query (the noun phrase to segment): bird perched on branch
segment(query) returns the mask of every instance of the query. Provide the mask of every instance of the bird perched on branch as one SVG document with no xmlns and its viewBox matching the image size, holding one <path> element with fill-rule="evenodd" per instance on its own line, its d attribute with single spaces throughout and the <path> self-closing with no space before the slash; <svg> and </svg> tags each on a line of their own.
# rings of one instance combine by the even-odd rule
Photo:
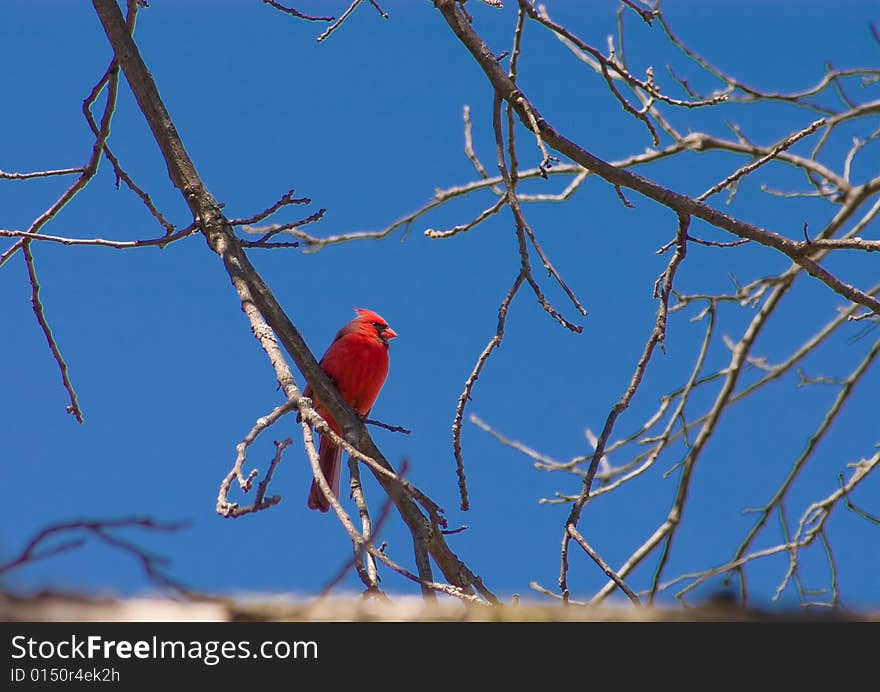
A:
<svg viewBox="0 0 880 692">
<path fill-rule="evenodd" d="M 319 364 L 323 370 L 333 381 L 343 400 L 361 416 L 366 417 L 372 408 L 385 381 L 389 370 L 389 341 L 398 336 L 382 317 L 371 310 L 356 308 L 357 317 L 340 329 Z M 342 450 L 327 437 L 322 435 L 319 447 L 320 468 L 335 496 L 339 495 Z M 331 504 L 313 479 L 308 499 L 308 508 L 327 512 Z M 314 399 L 315 409 L 324 418 L 335 433 L 340 434 L 340 427 L 318 399 Z M 312 397 L 312 386 L 307 386 L 303 396 Z"/>
</svg>

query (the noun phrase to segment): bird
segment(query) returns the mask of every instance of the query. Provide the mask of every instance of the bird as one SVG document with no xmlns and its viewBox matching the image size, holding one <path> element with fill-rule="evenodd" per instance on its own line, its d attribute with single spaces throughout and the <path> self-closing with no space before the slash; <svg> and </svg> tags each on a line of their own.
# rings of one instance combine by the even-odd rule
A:
<svg viewBox="0 0 880 692">
<path fill-rule="evenodd" d="M 366 417 L 370 412 L 385 382 L 389 369 L 389 342 L 398 335 L 379 314 L 369 309 L 355 308 L 356 317 L 338 331 L 333 341 L 319 362 L 322 369 L 334 383 L 342 399 L 362 417 Z M 319 462 L 320 468 L 335 496 L 339 495 L 342 450 L 327 436 L 321 435 L 319 447 Z M 307 505 L 311 509 L 327 512 L 331 504 L 313 479 L 310 490 Z M 314 408 L 336 434 L 340 434 L 340 428 L 329 412 L 318 399 L 314 399 Z M 309 384 L 304 391 L 304 396 L 312 398 L 312 389 Z"/>
</svg>

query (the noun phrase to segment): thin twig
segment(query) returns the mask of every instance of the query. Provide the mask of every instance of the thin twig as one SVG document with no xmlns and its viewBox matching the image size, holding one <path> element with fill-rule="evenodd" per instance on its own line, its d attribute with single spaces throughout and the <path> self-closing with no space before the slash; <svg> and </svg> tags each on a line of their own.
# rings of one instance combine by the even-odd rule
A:
<svg viewBox="0 0 880 692">
<path fill-rule="evenodd" d="M 77 520 L 53 524 L 43 529 L 33 536 L 19 554 L 11 560 L 0 565 L 0 576 L 11 571 L 83 546 L 87 538 L 77 538 L 45 547 L 47 543 L 61 535 L 83 533 L 91 536 L 106 544 L 133 555 L 140 563 L 146 574 L 154 583 L 171 588 L 185 595 L 193 594 L 179 582 L 168 576 L 163 569 L 168 560 L 149 553 L 143 549 L 108 532 L 113 530 L 135 528 L 161 532 L 172 532 L 182 530 L 190 525 L 186 522 L 161 522 L 148 517 L 128 517 L 130 518 L 99 520 Z"/>
<path fill-rule="evenodd" d="M 40 285 L 37 278 L 34 260 L 30 247 L 30 241 L 24 241 L 23 246 L 23 252 L 31 287 L 31 301 L 33 310 L 46 339 L 53 356 L 60 370 L 63 385 L 68 394 L 69 404 L 66 410 L 75 417 L 78 423 L 82 424 L 84 419 L 77 395 L 70 379 L 68 366 L 60 351 L 51 328 L 48 323 L 40 297 Z"/>
<path fill-rule="evenodd" d="M 252 225 L 264 220 L 276 212 L 283 207 L 288 205 L 311 204 L 311 199 L 307 197 L 298 198 L 294 198 L 295 189 L 291 189 L 267 208 L 262 211 L 257 213 L 250 217 L 238 219 L 230 219 L 229 222 L 232 226 L 239 225 Z"/>
<path fill-rule="evenodd" d="M 58 243 L 70 246 L 100 246 L 118 249 L 127 249 L 156 246 L 163 248 L 169 244 L 194 234 L 200 230 L 194 224 L 173 234 L 150 239 L 129 241 L 118 241 L 95 238 L 88 239 L 52 236 L 41 234 L 34 234 L 28 231 L 21 231 L 0 229 L 0 237 L 16 237 L 26 239 L 30 242 L 37 241 L 44 241 Z"/>
<path fill-rule="evenodd" d="M 566 528 L 562 542 L 559 584 L 563 599 L 567 599 L 570 593 L 567 580 L 568 566 L 568 548 L 571 536 L 570 527 L 577 528 L 583 509 L 589 500 L 594 477 L 617 419 L 622 412 L 627 409 L 639 386 L 656 347 L 663 344 L 666 334 L 668 303 L 677 269 L 686 256 L 687 248 L 687 233 L 691 218 L 680 215 L 678 222 L 676 250 L 660 280 L 658 293 L 659 303 L 657 314 L 653 328 L 627 388 L 617 403 L 612 407 L 596 446 L 587 473 L 584 478 L 580 495 L 573 505 L 565 524 Z"/>
<path fill-rule="evenodd" d="M 291 246 L 296 247 L 300 243 L 269 243 L 268 241 L 280 233 L 285 232 L 296 235 L 295 229 L 299 228 L 322 219 L 326 212 L 326 209 L 322 208 L 317 211 L 304 218 L 297 221 L 257 228 L 248 226 L 243 226 L 244 231 L 251 234 L 262 234 L 261 237 L 253 241 L 245 240 L 240 241 L 243 247 L 266 247 Z"/>
<path fill-rule="evenodd" d="M 232 469 L 222 481 L 218 495 L 216 511 L 223 516 L 230 517 L 236 517 L 253 512 L 262 510 L 275 505 L 281 500 L 280 496 L 275 496 L 265 499 L 265 494 L 270 480 L 271 474 L 278 462 L 273 460 L 273 464 L 260 486 L 260 491 L 253 504 L 246 507 L 241 507 L 236 503 L 230 502 L 228 497 L 233 481 L 237 480 L 241 490 L 247 492 L 251 489 L 252 484 L 258 473 L 257 469 L 253 469 L 245 478 L 242 470 L 246 459 L 247 448 L 252 445 L 260 434 L 270 427 L 285 415 L 296 409 L 296 401 L 288 400 L 276 408 L 267 415 L 258 419 L 245 437 L 236 447 L 237 455 Z M 280 461 L 280 452 L 289 444 L 287 440 L 283 447 L 276 449 L 276 458 Z"/>
<path fill-rule="evenodd" d="M 635 605 L 641 605 L 640 599 L 601 557 L 586 541 L 574 526 L 568 525 L 567 529 L 569 533 L 590 557 L 605 573 L 608 577 L 612 579 Z"/>
<path fill-rule="evenodd" d="M 0 170 L 0 179 L 19 180 L 47 177 L 68 175 L 81 174 L 84 168 L 80 167 L 78 168 L 71 168 L 23 173 L 7 172 Z"/>
<path fill-rule="evenodd" d="M 521 271 L 499 306 L 496 332 L 489 341 L 479 356 L 475 365 L 465 382 L 464 389 L 459 397 L 452 426 L 454 455 L 456 460 L 456 466 L 461 502 L 461 509 L 466 512 L 469 508 L 469 503 L 461 444 L 462 423 L 466 406 L 471 399 L 471 392 L 485 365 L 492 352 L 502 344 L 508 311 L 513 299 L 524 281 L 524 277 Z"/>
<path fill-rule="evenodd" d="M 694 199 L 700 202 L 704 201 L 710 196 L 722 190 L 731 184 L 747 175 L 766 163 L 777 157 L 782 151 L 786 150 L 799 140 L 811 134 L 828 122 L 824 118 L 815 121 L 805 128 L 787 137 L 774 147 L 764 156 L 742 167 L 714 186 L 704 192 Z"/>
<path fill-rule="evenodd" d="M 338 19 L 321 34 L 317 39 L 319 43 L 330 37 L 334 31 L 340 27 L 351 14 L 364 0 L 354 0 Z M 383 18 L 387 19 L 388 15 L 382 11 L 376 3 L 370 0 L 371 4 L 376 8 L 379 13 Z"/>
<path fill-rule="evenodd" d="M 282 12 L 290 15 L 296 18 L 308 21 L 332 21 L 336 18 L 332 16 L 311 16 L 303 13 L 295 9 L 283 5 L 275 0 L 263 0 L 264 3 L 269 5 Z"/>
<path fill-rule="evenodd" d="M 368 425 L 375 425 L 391 432 L 396 432 L 409 435 L 412 431 L 402 426 L 390 425 L 381 421 L 368 418 L 364 418 L 364 423 Z"/>
</svg>

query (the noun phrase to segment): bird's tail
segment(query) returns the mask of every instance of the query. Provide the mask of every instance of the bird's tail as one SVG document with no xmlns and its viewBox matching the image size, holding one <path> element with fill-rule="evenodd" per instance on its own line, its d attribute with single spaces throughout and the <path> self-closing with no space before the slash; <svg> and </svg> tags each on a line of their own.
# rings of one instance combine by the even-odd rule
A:
<svg viewBox="0 0 880 692">
<path fill-rule="evenodd" d="M 338 498 L 340 482 L 342 450 L 327 437 L 321 436 L 319 448 L 319 462 L 320 468 L 334 495 Z M 315 481 L 313 479 L 308 499 L 308 508 L 327 512 L 330 508 L 330 504 Z"/>
</svg>

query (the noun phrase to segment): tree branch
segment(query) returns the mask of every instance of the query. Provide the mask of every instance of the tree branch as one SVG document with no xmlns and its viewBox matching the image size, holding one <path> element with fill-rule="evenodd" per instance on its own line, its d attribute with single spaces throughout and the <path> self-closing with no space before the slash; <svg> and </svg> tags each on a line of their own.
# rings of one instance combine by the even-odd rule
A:
<svg viewBox="0 0 880 692">
<path fill-rule="evenodd" d="M 255 308 L 273 330 L 306 378 L 315 394 L 340 426 L 345 439 L 393 473 L 392 467 L 374 444 L 365 425 L 343 400 L 306 345 L 304 339 L 285 313 L 244 252 L 220 206 L 202 182 L 162 101 L 155 83 L 129 33 L 115 0 L 93 0 L 93 4 L 139 106 L 149 125 L 166 162 L 173 183 L 179 189 L 212 250 L 220 256 L 245 310 Z M 381 474 L 373 472 L 380 484 L 391 497 L 413 536 L 423 593 L 428 594 L 426 583 L 433 583 L 430 567 L 419 555 L 422 549 L 429 552 L 452 585 L 468 593 L 483 585 L 450 549 L 442 535 L 420 511 L 414 499 L 398 484 Z M 281 383 L 287 397 L 298 399 L 301 394 L 292 379 L 285 378 Z"/>
<path fill-rule="evenodd" d="M 456 0 L 435 0 L 435 4 L 454 33 L 471 53 L 490 81 L 496 93 L 512 107 L 525 127 L 531 131 L 534 122 L 542 139 L 554 149 L 613 184 L 634 190 L 682 215 L 697 217 L 733 234 L 773 248 L 786 255 L 833 290 L 846 298 L 880 314 L 880 301 L 841 281 L 798 249 L 796 242 L 783 236 L 730 216 L 684 195 L 674 192 L 630 171 L 617 168 L 587 151 L 555 130 L 500 66 L 491 51 L 463 15 Z"/>
</svg>

